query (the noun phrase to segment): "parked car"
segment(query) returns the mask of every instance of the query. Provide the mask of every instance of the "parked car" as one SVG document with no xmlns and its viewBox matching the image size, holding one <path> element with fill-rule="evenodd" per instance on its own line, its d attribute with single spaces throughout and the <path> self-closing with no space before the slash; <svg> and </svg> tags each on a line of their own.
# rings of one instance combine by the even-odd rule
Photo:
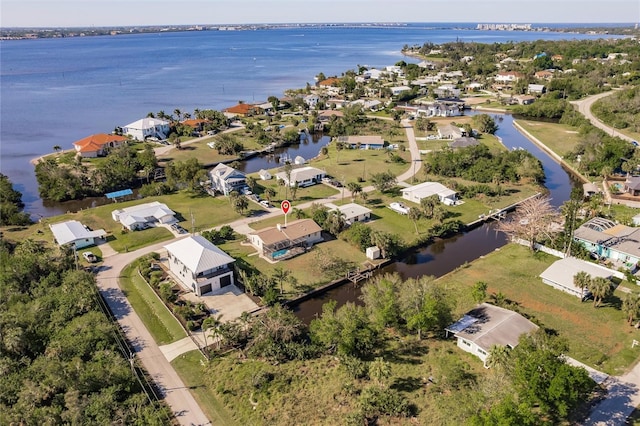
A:
<svg viewBox="0 0 640 426">
<path fill-rule="evenodd" d="M 92 253 L 88 251 L 87 252 L 83 252 L 82 255 L 85 260 L 90 263 L 94 263 L 98 261 L 97 257 Z"/>
<path fill-rule="evenodd" d="M 267 208 L 271 208 L 273 207 L 267 200 L 263 200 L 259 202 L 263 207 Z"/>
</svg>

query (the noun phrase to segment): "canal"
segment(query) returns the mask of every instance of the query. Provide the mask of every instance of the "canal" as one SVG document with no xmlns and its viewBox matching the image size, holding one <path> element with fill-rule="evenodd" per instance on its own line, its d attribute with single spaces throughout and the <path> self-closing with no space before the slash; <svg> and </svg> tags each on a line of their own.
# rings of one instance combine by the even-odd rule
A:
<svg viewBox="0 0 640 426">
<path fill-rule="evenodd" d="M 505 235 L 494 230 L 495 222 L 490 222 L 469 231 L 447 239 L 440 240 L 426 247 L 419 248 L 409 253 L 402 259 L 384 268 L 382 272 L 399 273 L 404 279 L 428 275 L 441 276 L 468 262 L 472 261 L 505 245 L 508 241 Z M 574 181 L 569 173 L 537 146 L 521 134 L 513 125 L 513 116 L 505 114 L 491 114 L 499 126 L 496 135 L 501 138 L 504 145 L 510 149 L 524 149 L 530 152 L 540 160 L 544 168 L 546 179 L 545 184 L 554 206 L 558 207 L 569 198 Z M 361 284 L 356 285 L 349 283 L 333 289 L 314 298 L 309 299 L 292 308 L 303 322 L 308 323 L 321 313 L 323 304 L 330 300 L 336 300 L 339 307 L 348 302 L 359 303 L 360 289 Z"/>
</svg>

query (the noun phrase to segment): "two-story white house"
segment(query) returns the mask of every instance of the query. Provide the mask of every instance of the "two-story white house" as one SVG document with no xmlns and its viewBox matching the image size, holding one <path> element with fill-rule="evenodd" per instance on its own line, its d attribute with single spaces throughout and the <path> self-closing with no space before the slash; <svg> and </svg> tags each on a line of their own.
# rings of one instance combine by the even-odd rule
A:
<svg viewBox="0 0 640 426">
<path fill-rule="evenodd" d="M 234 272 L 233 267 L 234 259 L 202 236 L 196 235 L 169 244 L 164 247 L 167 251 L 168 262 L 170 270 L 184 287 L 200 296 L 230 285 L 234 284 Z"/>
<path fill-rule="evenodd" d="M 123 134 L 128 135 L 137 140 L 142 141 L 150 137 L 154 137 L 161 140 L 166 139 L 170 131 L 170 122 L 156 118 L 147 117 L 128 124 L 122 128 Z"/>
<path fill-rule="evenodd" d="M 237 191 L 246 186 L 246 176 L 241 172 L 227 165 L 221 163 L 212 169 L 208 173 L 212 188 L 213 189 L 227 196 L 233 191 Z"/>
</svg>

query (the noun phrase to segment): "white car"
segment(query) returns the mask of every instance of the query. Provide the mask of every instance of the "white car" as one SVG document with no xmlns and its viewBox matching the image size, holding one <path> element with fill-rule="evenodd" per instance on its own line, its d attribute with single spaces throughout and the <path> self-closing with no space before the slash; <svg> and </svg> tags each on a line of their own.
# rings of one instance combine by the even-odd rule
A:
<svg viewBox="0 0 640 426">
<path fill-rule="evenodd" d="M 261 203 L 259 204 L 266 208 L 270 208 L 273 206 L 266 200 L 262 200 L 258 203 Z"/>
<path fill-rule="evenodd" d="M 94 263 L 98 260 L 96 256 L 92 253 L 88 251 L 87 252 L 83 252 L 82 255 L 85 260 L 90 263 Z"/>
</svg>

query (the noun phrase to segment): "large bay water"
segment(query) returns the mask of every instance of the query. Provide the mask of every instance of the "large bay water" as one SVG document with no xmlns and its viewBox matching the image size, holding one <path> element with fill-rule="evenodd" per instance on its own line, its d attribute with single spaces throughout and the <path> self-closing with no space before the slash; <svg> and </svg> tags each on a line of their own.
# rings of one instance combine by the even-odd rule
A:
<svg viewBox="0 0 640 426">
<path fill-rule="evenodd" d="M 73 209 L 69 205 L 43 202 L 39 197 L 31 159 L 52 152 L 55 145 L 70 150 L 73 142 L 94 133 L 108 132 L 145 116 L 149 112 L 191 112 L 196 108 L 222 109 L 241 100 L 248 102 L 261 101 L 272 95 L 281 96 L 286 89 L 303 87 L 322 71 L 326 75 L 339 74 L 358 65 L 381 67 L 403 60 L 416 61 L 399 53 L 404 45 L 421 45 L 425 42 L 440 43 L 454 41 L 498 42 L 543 39 L 593 38 L 585 35 L 548 32 L 473 31 L 471 25 L 435 24 L 413 24 L 398 27 L 352 28 L 293 28 L 247 31 L 208 31 L 9 41 L 0 41 L 0 171 L 9 176 L 23 195 L 27 211 L 36 215 L 48 216 Z"/>
</svg>

